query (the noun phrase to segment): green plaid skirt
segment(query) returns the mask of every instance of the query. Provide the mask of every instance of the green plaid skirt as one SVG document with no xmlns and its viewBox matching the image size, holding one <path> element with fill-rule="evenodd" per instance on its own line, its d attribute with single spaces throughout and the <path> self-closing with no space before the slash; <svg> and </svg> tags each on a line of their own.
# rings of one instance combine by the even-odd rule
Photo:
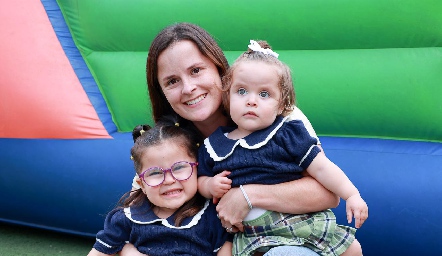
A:
<svg viewBox="0 0 442 256">
<path fill-rule="evenodd" d="M 334 213 L 330 210 L 307 214 L 287 214 L 269 211 L 256 219 L 249 221 L 244 221 L 244 232 L 235 234 L 233 245 L 233 255 L 251 255 L 256 251 L 265 252 L 274 247 L 283 245 L 300 246 L 304 246 L 312 250 L 321 255 L 341 255 L 350 245 L 354 241 L 356 229 L 348 226 L 337 225 Z"/>
</svg>

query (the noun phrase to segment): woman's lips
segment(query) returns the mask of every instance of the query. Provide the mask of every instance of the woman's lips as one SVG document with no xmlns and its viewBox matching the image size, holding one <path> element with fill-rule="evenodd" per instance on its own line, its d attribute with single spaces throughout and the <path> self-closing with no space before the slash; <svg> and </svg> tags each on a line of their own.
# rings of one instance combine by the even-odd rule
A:
<svg viewBox="0 0 442 256">
<path fill-rule="evenodd" d="M 187 105 L 193 105 L 200 102 L 201 101 L 208 95 L 206 94 L 204 94 L 192 100 L 185 102 Z"/>
</svg>

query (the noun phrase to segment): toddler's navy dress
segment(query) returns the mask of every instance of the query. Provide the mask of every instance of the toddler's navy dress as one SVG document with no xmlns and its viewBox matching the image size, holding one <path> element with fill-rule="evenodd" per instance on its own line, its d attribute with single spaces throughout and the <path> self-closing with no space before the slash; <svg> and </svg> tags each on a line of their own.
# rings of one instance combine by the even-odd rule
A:
<svg viewBox="0 0 442 256">
<path fill-rule="evenodd" d="M 222 226 L 220 220 L 217 218 L 215 206 L 210 202 L 212 200 L 207 200 L 203 208 L 195 216 L 186 218 L 178 228 L 174 224 L 174 218 L 175 214 L 166 219 L 161 219 L 154 214 L 147 201 L 139 207 L 133 207 L 116 209 L 108 214 L 105 221 L 104 230 L 98 232 L 93 248 L 105 254 L 115 254 L 119 252 L 126 243 L 132 243 L 140 252 L 150 256 L 171 255 L 215 255 L 228 238 L 228 234 Z"/>
</svg>

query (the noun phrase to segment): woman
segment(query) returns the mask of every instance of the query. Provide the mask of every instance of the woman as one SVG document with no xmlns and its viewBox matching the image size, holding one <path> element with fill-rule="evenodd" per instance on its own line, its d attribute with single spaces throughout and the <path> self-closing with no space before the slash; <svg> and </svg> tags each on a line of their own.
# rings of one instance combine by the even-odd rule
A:
<svg viewBox="0 0 442 256">
<path fill-rule="evenodd" d="M 147 78 L 149 94 L 152 105 L 154 122 L 165 115 L 177 113 L 183 120 L 179 122 L 191 122 L 201 133 L 202 137 L 207 137 L 220 126 L 234 125 L 221 105 L 221 78 L 225 73 L 228 67 L 228 63 L 221 49 L 213 38 L 203 29 L 193 24 L 185 23 L 178 23 L 163 29 L 152 42 L 147 59 Z M 301 179 L 276 185 L 259 185 L 255 184 L 245 185 L 244 188 L 253 206 L 280 212 L 297 213 L 308 213 L 336 207 L 340 199 L 312 178 L 307 176 Z M 250 210 L 247 202 L 238 188 L 233 188 L 221 198 L 217 206 L 218 215 L 224 227 L 228 227 L 234 232 L 243 231 L 242 221 Z M 293 119 L 302 119 L 307 127 L 314 133 L 309 122 L 299 109 L 295 108 Z M 127 246 L 122 251 L 123 255 L 130 255 L 125 252 L 131 246 Z M 267 255 L 272 255 L 270 250 Z"/>
</svg>

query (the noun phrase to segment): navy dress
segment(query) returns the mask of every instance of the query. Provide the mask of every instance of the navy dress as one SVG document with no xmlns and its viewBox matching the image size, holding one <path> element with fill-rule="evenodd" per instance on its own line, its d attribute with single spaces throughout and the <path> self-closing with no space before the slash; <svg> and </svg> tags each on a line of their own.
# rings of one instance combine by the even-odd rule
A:
<svg viewBox="0 0 442 256">
<path fill-rule="evenodd" d="M 232 132 L 235 128 L 223 127 L 218 129 L 208 138 L 204 142 L 204 147 L 200 147 L 198 175 L 211 177 L 225 170 L 232 171 L 228 178 L 232 179 L 232 187 L 249 184 L 276 184 L 302 178 L 302 173 L 311 163 L 320 151 L 318 144 L 318 139 L 311 136 L 301 120 L 285 121 L 289 118 L 277 117 L 273 124 L 267 128 L 255 132 L 239 140 L 233 140 L 226 137 L 226 133 Z M 274 247 L 283 245 L 294 246 L 304 246 L 323 256 L 340 255 L 348 248 L 355 238 L 355 229 L 347 226 L 337 225 L 335 216 L 331 210 L 327 210 L 319 212 L 306 214 L 290 214 L 267 211 L 255 219 L 244 221 L 244 232 L 235 234 L 233 245 L 233 256 L 248 256 L 257 251 L 265 252 Z"/>
<path fill-rule="evenodd" d="M 318 140 L 310 135 L 306 129 L 302 121 L 296 120 L 285 122 L 286 118 L 278 117 L 272 125 L 265 129 L 257 131 L 239 140 L 231 140 L 224 135 L 235 129 L 231 127 L 220 127 L 204 141 L 204 146 L 199 149 L 199 157 L 198 176 L 207 176 L 211 177 L 225 170 L 230 170 L 231 174 L 228 176 L 232 181 L 232 187 L 239 187 L 239 185 L 254 184 L 277 184 L 302 178 L 302 173 L 310 164 L 320 151 L 319 147 L 317 146 Z"/>
<path fill-rule="evenodd" d="M 219 249 L 227 240 L 229 235 L 222 226 L 220 221 L 216 216 L 215 206 L 210 201 L 212 200 L 207 200 L 202 210 L 198 212 L 195 216 L 186 218 L 178 228 L 174 224 L 174 218 L 175 214 L 166 219 L 161 219 L 155 215 L 147 202 L 139 207 L 133 207 L 116 209 L 108 214 L 105 221 L 104 230 L 99 231 L 96 237 L 96 241 L 93 248 L 105 254 L 114 254 L 120 251 L 127 242 L 133 244 L 140 252 L 150 256 L 169 255 L 215 255 Z"/>
</svg>

